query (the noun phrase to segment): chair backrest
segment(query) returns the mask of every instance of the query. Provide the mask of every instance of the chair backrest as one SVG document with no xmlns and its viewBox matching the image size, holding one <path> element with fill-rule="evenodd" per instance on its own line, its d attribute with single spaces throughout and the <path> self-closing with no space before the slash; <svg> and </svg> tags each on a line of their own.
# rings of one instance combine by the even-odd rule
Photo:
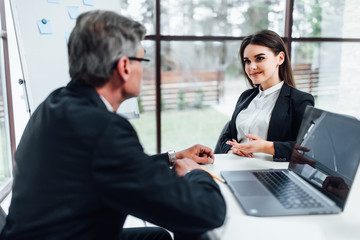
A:
<svg viewBox="0 0 360 240">
<path fill-rule="evenodd" d="M 7 214 L 5 213 L 1 206 L 0 207 L 0 233 L 1 233 L 4 226 L 5 226 Z"/>
<path fill-rule="evenodd" d="M 224 133 L 226 129 L 227 129 L 230 122 L 230 121 L 226 123 L 221 132 L 218 139 L 214 150 L 214 154 L 219 154 L 223 153 L 221 149 L 221 144 L 220 139 L 221 137 Z"/>
</svg>

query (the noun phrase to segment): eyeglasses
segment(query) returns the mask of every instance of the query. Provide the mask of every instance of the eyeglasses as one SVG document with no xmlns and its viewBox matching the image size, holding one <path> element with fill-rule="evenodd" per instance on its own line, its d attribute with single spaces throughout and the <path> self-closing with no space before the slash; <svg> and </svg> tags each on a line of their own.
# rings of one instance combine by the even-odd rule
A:
<svg viewBox="0 0 360 240">
<path fill-rule="evenodd" d="M 142 61 L 146 62 L 150 62 L 150 59 L 142 58 L 132 57 L 128 57 L 129 60 L 133 60 L 142 62 Z"/>
<path fill-rule="evenodd" d="M 132 57 L 128 57 L 129 60 L 140 61 L 138 62 L 143 62 L 143 65 L 145 68 L 150 61 L 150 59 L 142 58 Z M 117 67 L 118 61 L 118 59 L 115 63 L 114 61 L 113 68 L 113 69 Z M 144 64 L 145 63 L 147 64 Z"/>
</svg>

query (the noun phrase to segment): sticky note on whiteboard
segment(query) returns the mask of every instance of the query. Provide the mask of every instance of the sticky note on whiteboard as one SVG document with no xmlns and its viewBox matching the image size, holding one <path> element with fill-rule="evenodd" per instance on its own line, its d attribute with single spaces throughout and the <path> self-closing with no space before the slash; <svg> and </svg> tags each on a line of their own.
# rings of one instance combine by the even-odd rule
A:
<svg viewBox="0 0 360 240">
<path fill-rule="evenodd" d="M 87 6 L 94 6 L 95 5 L 95 1 L 93 0 L 83 0 L 83 4 Z"/>
<path fill-rule="evenodd" d="M 52 25 L 51 26 L 51 21 L 44 18 L 42 19 L 37 21 L 37 24 L 40 34 L 53 34 Z"/>
<path fill-rule="evenodd" d="M 72 19 L 76 19 L 79 15 L 79 7 L 77 6 L 68 6 L 66 7 L 70 18 Z"/>
<path fill-rule="evenodd" d="M 65 35 L 66 43 L 68 43 L 71 33 L 69 32 L 65 32 Z"/>
</svg>

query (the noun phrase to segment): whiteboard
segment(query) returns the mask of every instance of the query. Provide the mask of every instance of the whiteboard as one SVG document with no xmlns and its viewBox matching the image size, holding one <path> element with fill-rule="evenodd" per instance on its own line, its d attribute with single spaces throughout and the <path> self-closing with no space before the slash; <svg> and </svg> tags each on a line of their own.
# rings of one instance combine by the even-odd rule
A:
<svg viewBox="0 0 360 240">
<path fill-rule="evenodd" d="M 120 13 L 120 0 L 10 0 L 19 52 L 22 69 L 25 82 L 23 84 L 29 112 L 33 112 L 40 103 L 54 90 L 65 85 L 71 80 L 68 71 L 67 40 L 76 22 L 77 15 L 86 11 L 99 9 L 110 10 Z M 136 97 L 123 102 L 117 111 L 129 118 L 138 117 L 139 111 Z"/>
</svg>

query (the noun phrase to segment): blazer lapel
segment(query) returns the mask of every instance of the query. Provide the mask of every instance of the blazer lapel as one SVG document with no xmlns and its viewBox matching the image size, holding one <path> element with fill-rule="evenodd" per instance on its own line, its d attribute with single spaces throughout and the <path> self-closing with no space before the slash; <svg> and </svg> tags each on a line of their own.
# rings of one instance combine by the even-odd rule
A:
<svg viewBox="0 0 360 240">
<path fill-rule="evenodd" d="M 234 115 L 235 116 L 237 116 L 239 113 L 241 111 L 248 107 L 248 106 L 253 99 L 255 98 L 259 91 L 257 88 L 254 88 L 252 92 L 240 102 L 238 102 Z"/>
<path fill-rule="evenodd" d="M 268 134 L 267 140 L 280 139 L 284 132 L 286 132 L 289 127 L 289 123 L 291 125 L 288 120 L 290 116 L 289 117 L 290 111 L 289 112 L 290 102 L 290 87 L 286 84 L 284 83 L 282 87 L 278 98 L 275 104 L 271 117 L 269 125 Z"/>
</svg>

